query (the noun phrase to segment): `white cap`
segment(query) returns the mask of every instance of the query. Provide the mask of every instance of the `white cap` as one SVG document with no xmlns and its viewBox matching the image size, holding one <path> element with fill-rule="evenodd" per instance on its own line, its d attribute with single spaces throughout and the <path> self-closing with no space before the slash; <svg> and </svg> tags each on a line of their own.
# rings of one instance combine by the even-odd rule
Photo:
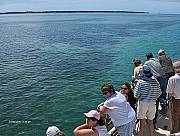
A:
<svg viewBox="0 0 180 136">
<path fill-rule="evenodd" d="M 97 119 L 98 121 L 100 119 L 100 115 L 96 110 L 92 110 L 87 113 L 84 113 L 86 117 L 93 117 Z"/>
<path fill-rule="evenodd" d="M 161 48 L 158 52 L 158 54 L 163 53 L 164 53 L 164 50 L 162 49 Z"/>
<path fill-rule="evenodd" d="M 47 129 L 46 134 L 48 136 L 55 136 L 57 133 L 62 132 L 55 126 L 51 126 Z"/>
<path fill-rule="evenodd" d="M 173 64 L 174 68 L 176 69 L 180 69 L 180 60 L 176 60 Z"/>
</svg>

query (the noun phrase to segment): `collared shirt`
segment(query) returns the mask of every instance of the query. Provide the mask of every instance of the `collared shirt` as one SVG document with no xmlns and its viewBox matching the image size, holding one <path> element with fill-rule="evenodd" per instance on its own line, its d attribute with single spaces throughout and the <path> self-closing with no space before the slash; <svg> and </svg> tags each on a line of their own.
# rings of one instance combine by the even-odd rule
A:
<svg viewBox="0 0 180 136">
<path fill-rule="evenodd" d="M 138 101 L 151 102 L 155 102 L 157 98 L 161 95 L 161 91 L 159 82 L 154 78 L 150 78 L 144 77 L 142 79 L 138 81 L 134 91 L 135 91 L 135 97 L 136 97 L 140 100 Z"/>
<path fill-rule="evenodd" d="M 166 92 L 172 94 L 173 97 L 175 97 L 175 99 L 180 99 L 180 73 L 177 74 L 177 72 L 175 75 L 169 78 Z"/>
<path fill-rule="evenodd" d="M 159 60 L 155 58 L 151 58 L 147 61 L 146 61 L 144 65 L 148 65 L 146 66 L 150 67 L 151 70 L 153 75 L 156 77 L 160 77 L 165 75 L 165 74 L 160 63 L 159 64 Z"/>
</svg>

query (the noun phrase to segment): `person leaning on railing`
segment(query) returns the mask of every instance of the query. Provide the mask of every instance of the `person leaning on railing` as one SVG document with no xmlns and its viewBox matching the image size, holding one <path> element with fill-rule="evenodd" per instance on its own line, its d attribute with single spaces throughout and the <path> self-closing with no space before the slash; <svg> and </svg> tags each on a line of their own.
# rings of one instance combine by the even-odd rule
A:
<svg viewBox="0 0 180 136">
<path fill-rule="evenodd" d="M 106 83 L 101 87 L 101 91 L 103 95 L 106 99 L 106 101 L 105 102 L 98 105 L 98 107 L 102 107 L 100 110 L 100 114 L 105 115 L 103 114 L 108 114 L 110 117 L 113 123 L 113 124 L 117 130 L 119 135 L 122 136 L 132 136 L 134 124 L 135 124 L 135 112 L 132 107 L 131 107 L 127 101 L 125 96 L 119 92 L 115 91 L 113 85 L 108 83 Z"/>
<path fill-rule="evenodd" d="M 101 118 L 99 113 L 95 110 L 92 110 L 87 113 L 84 113 L 86 120 L 87 121 L 83 124 L 75 128 L 73 132 L 75 136 L 109 136 L 108 132 L 105 125 L 104 124 L 102 119 Z"/>
</svg>

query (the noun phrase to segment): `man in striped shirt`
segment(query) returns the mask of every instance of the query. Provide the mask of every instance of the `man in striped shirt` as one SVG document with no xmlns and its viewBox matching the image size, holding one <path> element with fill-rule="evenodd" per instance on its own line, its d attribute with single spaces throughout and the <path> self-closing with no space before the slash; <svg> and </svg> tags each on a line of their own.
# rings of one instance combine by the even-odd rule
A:
<svg viewBox="0 0 180 136">
<path fill-rule="evenodd" d="M 139 134 L 140 136 L 144 136 L 144 131 L 145 123 L 146 119 L 147 119 L 149 127 L 150 136 L 154 136 L 155 134 L 153 120 L 155 116 L 156 108 L 156 102 L 157 98 L 161 95 L 161 91 L 159 82 L 154 78 L 152 72 L 151 74 L 151 69 L 147 66 L 143 66 L 143 68 L 141 72 L 141 78 L 137 83 L 136 87 L 135 88 L 135 96 L 138 100 L 137 113 L 137 119 L 141 120 L 140 121 L 140 130 Z"/>
</svg>

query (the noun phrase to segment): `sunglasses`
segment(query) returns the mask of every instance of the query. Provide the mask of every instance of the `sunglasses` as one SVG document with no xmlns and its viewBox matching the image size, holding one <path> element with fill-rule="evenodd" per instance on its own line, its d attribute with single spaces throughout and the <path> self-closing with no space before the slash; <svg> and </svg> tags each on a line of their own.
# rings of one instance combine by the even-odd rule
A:
<svg viewBox="0 0 180 136">
<path fill-rule="evenodd" d="M 85 116 L 87 120 L 97 121 L 97 119 L 93 117 L 89 117 Z"/>
<path fill-rule="evenodd" d="M 102 92 L 103 95 L 105 95 L 109 93 L 110 92 Z"/>
<path fill-rule="evenodd" d="M 129 88 L 121 87 L 122 90 L 125 90 Z"/>
</svg>

